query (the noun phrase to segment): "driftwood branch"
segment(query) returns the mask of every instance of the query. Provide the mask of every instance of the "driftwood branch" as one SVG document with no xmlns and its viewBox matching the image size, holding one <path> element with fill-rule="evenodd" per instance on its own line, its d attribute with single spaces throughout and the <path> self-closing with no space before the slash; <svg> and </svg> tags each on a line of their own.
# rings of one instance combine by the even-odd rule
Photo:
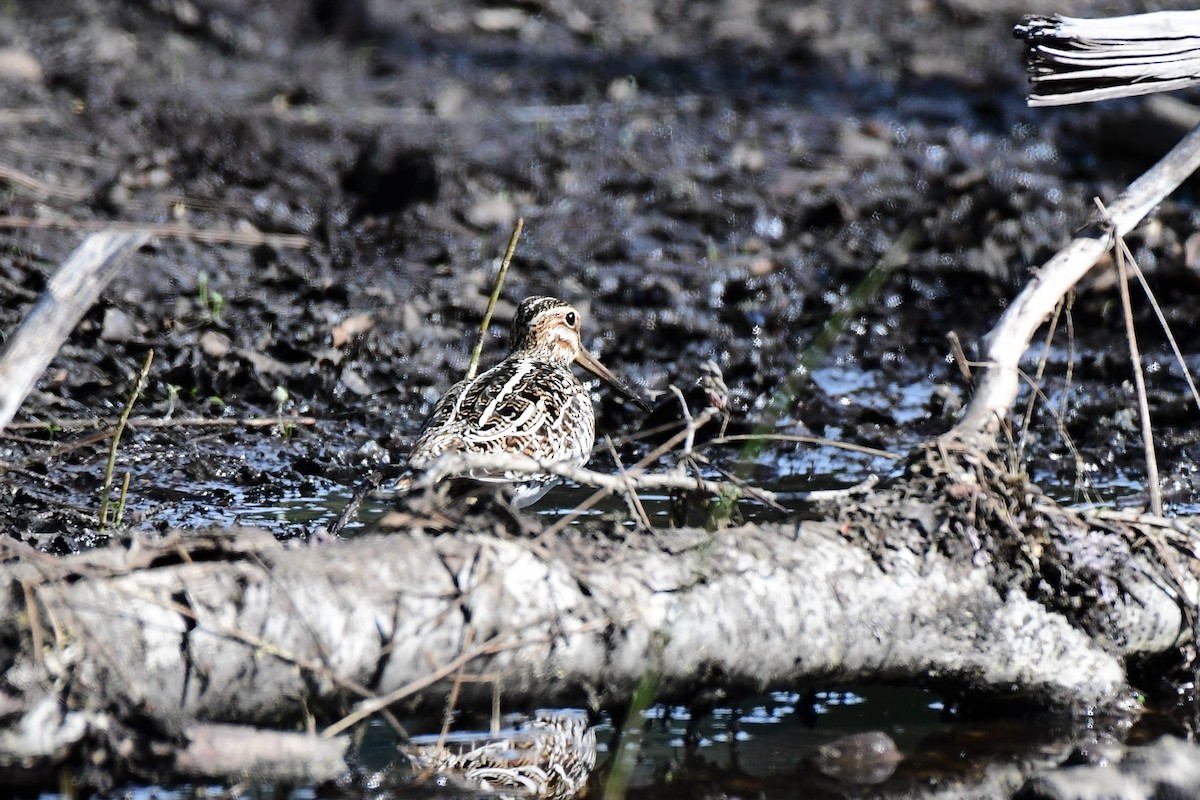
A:
<svg viewBox="0 0 1200 800">
<path fill-rule="evenodd" d="M 103 289 L 115 275 L 122 262 L 150 237 L 143 231 L 93 233 L 74 251 L 53 276 L 46 291 L 13 335 L 0 360 L 0 432 L 7 425 L 79 320 L 98 298 Z"/>
<path fill-rule="evenodd" d="M 1039 270 L 1005 312 L 1000 321 L 985 338 L 986 358 L 981 379 L 962 419 L 950 433 L 949 437 L 983 436 L 983 440 L 993 441 L 998 422 L 1006 418 L 1016 398 L 1019 385 L 1019 361 L 1036 331 L 1049 317 L 1058 303 L 1112 246 L 1116 236 L 1126 236 L 1149 212 L 1172 192 L 1200 166 L 1200 127 L 1196 127 L 1161 160 L 1129 186 L 1109 207 L 1106 224 L 1095 223 L 1074 239 Z"/>
</svg>

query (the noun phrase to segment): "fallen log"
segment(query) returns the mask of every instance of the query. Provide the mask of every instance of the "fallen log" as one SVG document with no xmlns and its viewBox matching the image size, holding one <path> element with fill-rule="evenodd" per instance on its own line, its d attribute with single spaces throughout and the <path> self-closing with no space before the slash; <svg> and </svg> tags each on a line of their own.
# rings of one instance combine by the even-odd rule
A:
<svg viewBox="0 0 1200 800">
<path fill-rule="evenodd" d="M 931 449 L 925 469 L 913 469 L 908 495 L 891 490 L 853 499 L 837 520 L 724 529 L 657 531 L 652 537 L 594 525 L 544 542 L 513 531 L 460 528 L 453 536 L 411 530 L 318 547 L 286 547 L 251 529 L 188 535 L 61 559 L 25 556 L 0 566 L 0 660 L 9 692 L 54 685 L 58 701 L 111 716 L 281 726 L 309 721 L 335 736 L 356 704 L 369 711 L 395 702 L 410 710 L 438 710 L 460 670 L 493 675 L 510 704 L 581 703 L 611 707 L 623 704 L 650 672 L 657 673 L 660 699 L 687 703 L 714 690 L 734 694 L 776 687 L 889 681 L 920 682 L 958 697 L 995 698 L 1079 711 L 1128 701 L 1124 659 L 1174 648 L 1189 633 L 1180 598 L 1196 596 L 1192 574 L 1169 576 L 1111 519 L 1102 531 L 1035 494 L 998 501 L 987 485 L 950 476 Z M 461 687 L 459 706 L 490 705 L 492 687 L 470 682 Z M 0 741 L 0 764 L 15 766 L 33 757 Z M 997 520 L 1022 520 L 1022 550 Z M 924 497 L 937 483 L 947 503 L 934 507 Z M 64 743 L 49 740 L 43 758 L 59 755 Z M 1068 576 L 1073 585 L 1047 586 L 1051 574 Z M 16 709 L 25 720 L 41 707 L 36 703 Z M 976 522 L 965 527 L 963 512 L 974 507 Z M 1196 530 L 1173 522 L 1194 543 Z"/>
</svg>

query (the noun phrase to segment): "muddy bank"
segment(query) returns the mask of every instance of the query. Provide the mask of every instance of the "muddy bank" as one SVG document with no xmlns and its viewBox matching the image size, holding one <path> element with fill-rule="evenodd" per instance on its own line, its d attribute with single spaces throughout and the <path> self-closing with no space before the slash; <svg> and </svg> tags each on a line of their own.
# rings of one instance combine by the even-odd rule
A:
<svg viewBox="0 0 1200 800">
<path fill-rule="evenodd" d="M 7 109 L 0 117 L 0 163 L 7 167 L 2 238 L 0 323 L 8 330 L 80 237 L 78 226 L 119 221 L 215 231 L 222 242 L 162 236 L 128 265 L 51 368 L 3 444 L 5 532 L 62 552 L 89 543 L 103 468 L 105 422 L 117 416 L 148 348 L 157 354 L 136 418 L 278 419 L 261 427 L 183 425 L 133 429 L 123 440 L 119 469 L 132 472 L 129 518 L 141 529 L 236 518 L 239 508 L 336 491 L 370 465 L 398 458 L 436 396 L 463 370 L 497 257 L 517 214 L 527 221 L 488 354 L 500 353 L 505 315 L 524 294 L 549 292 L 572 298 L 586 310 L 588 345 L 617 371 L 648 390 L 691 381 L 705 358 L 719 361 L 739 408 L 754 421 L 832 315 L 902 232 L 917 232 L 904 264 L 851 317 L 822 363 L 831 377 L 798 385 L 798 407 L 777 430 L 818 433 L 900 450 L 947 425 L 933 410 L 901 415 L 853 385 L 965 391 L 943 336 L 951 329 L 971 343 L 1025 276 L 1087 218 L 1092 195 L 1110 196 L 1157 153 L 1120 138 L 1141 113 L 1136 102 L 1056 111 L 1026 110 L 1018 44 L 1008 34 L 1018 7 L 982 11 L 963 2 L 901 10 L 856 2 L 788 8 L 750 2 L 635 7 L 587 2 L 498 8 L 478 3 L 346 3 L 291 6 L 200 3 L 189 14 L 172 5 L 33 4 L 0 21 Z M 1028 452 L 1041 472 L 1068 487 L 1103 470 L 1135 488 L 1137 444 L 1110 387 L 1128 375 L 1122 355 L 1105 351 L 1115 323 L 1113 293 L 1096 290 L 1075 305 L 1075 348 L 1054 351 L 1057 387 L 1084 466 L 1066 458 L 1052 418 L 1031 433 Z M 1156 282 L 1194 366 L 1192 196 L 1185 191 L 1132 244 Z M 1198 448 L 1177 374 L 1145 311 L 1143 344 L 1176 502 L 1194 505 Z M 760 460 L 765 480 L 805 462 L 805 452 L 783 443 Z M 620 434 L 634 421 L 625 409 L 606 401 L 601 427 Z M 1064 391 L 1068 355 L 1076 366 Z M 279 235 L 256 245 L 254 232 Z"/>
</svg>

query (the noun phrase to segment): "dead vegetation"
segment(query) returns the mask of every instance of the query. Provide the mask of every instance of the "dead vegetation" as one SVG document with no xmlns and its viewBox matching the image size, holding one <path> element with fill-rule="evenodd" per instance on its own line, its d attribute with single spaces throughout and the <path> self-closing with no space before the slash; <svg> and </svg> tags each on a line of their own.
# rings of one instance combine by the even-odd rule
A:
<svg viewBox="0 0 1200 800">
<path fill-rule="evenodd" d="M 1138 703 L 1130 673 L 1151 658 L 1194 663 L 1197 533 L 1193 519 L 1133 511 L 1068 509 L 1031 483 L 1011 422 L 1026 348 L 1084 274 L 1195 168 L 1195 133 L 1034 276 L 990 335 L 983 359 L 957 358 L 975 380 L 967 413 L 946 435 L 922 437 L 893 480 L 831 495 L 805 520 L 735 525 L 727 512 L 736 500 L 779 502 L 694 441 L 711 414 L 687 418 L 680 433 L 636 462 L 614 446 L 612 470 L 585 471 L 507 460 L 503 469 L 551 472 L 625 501 L 629 519 L 547 523 L 489 501 L 447 508 L 432 489 L 443 463 L 424 476 L 416 502 L 380 525 L 391 530 L 337 542 L 281 542 L 257 529 L 118 532 L 115 546 L 56 559 L 15 537 L 0 538 L 1 763 L 36 786 L 65 764 L 99 787 L 127 774 L 165 780 L 186 776 L 322 782 L 342 773 L 346 735 L 375 714 L 492 707 L 497 693 L 512 706 L 570 703 L 620 714 L 639 692 L 693 706 L 766 688 L 885 681 L 927 685 L 970 705 L 1134 719 Z M 871 302 L 900 272 L 911 285 L 892 296 L 903 304 L 952 273 L 934 267 L 960 250 L 968 284 L 1042 250 L 1083 216 L 1025 230 L 1042 213 L 1035 154 L 1019 180 L 979 159 L 980 136 L 938 132 L 904 157 L 929 167 L 934 200 L 913 196 L 886 167 L 903 145 L 873 124 L 815 122 L 801 134 L 772 116 L 721 122 L 693 95 L 711 82 L 683 73 L 668 137 L 654 97 L 577 106 L 526 104 L 462 129 L 469 110 L 445 93 L 414 109 L 357 105 L 287 96 L 233 117 L 234 143 L 220 147 L 187 136 L 192 125 L 216 139 L 230 117 L 149 102 L 152 131 L 112 133 L 162 146 L 100 182 L 96 162 L 55 156 L 70 178 L 57 181 L 13 165 L 0 174 L 27 211 L 38 201 L 79 212 L 79 220 L 13 215 L 24 235 L 101 227 L 68 259 L 61 240 L 30 239 L 41 261 L 105 265 L 88 293 L 66 292 L 78 309 L 32 329 L 39 357 L 21 356 L 25 335 L 11 335 L 5 357 L 34 377 L 0 382 L 8 422 L 122 255 L 154 236 L 155 260 L 208 268 L 236 251 L 221 287 L 151 268 L 118 278 L 118 315 L 90 321 L 95 354 L 126 365 L 128 387 L 77 355 L 32 401 L 36 416 L 9 427 L 7 442 L 41 450 L 8 468 L 35 486 L 42 464 L 139 430 L 270 427 L 282 441 L 299 425 L 317 429 L 288 468 L 348 484 L 409 433 L 422 394 L 458 372 L 459 338 L 485 310 L 479 252 L 519 205 L 542 203 L 536 239 L 517 258 L 517 294 L 540 278 L 589 296 L 615 336 L 604 344 L 643 377 L 702 342 L 718 340 L 740 403 L 762 396 L 760 421 L 792 425 L 782 435 L 726 434 L 720 442 L 804 440 L 797 418 L 821 410 L 821 396 L 798 383 L 796 330 L 867 330 L 853 357 L 871 356 L 894 339 L 918 348 L 879 320 Z M 451 129 L 476 153 L 523 124 L 507 156 L 552 150 L 553 174 L 514 172 L 478 158 L 458 173 L 432 147 Z M 612 118 L 630 142 L 664 139 L 667 149 L 596 147 L 619 156 L 587 170 L 571 149 L 587 138 L 573 124 Z M 700 493 L 706 525 L 654 529 L 638 492 Z M 142 350 L 164 339 L 153 418 L 134 410 Z M 737 156 L 717 167 L 697 167 L 673 149 L 704 131 L 704 152 L 725 149 L 724 128 L 737 129 Z M 174 457 L 189 463 L 160 484 L 200 483 L 208 466 L 188 432 L 167 440 Z M 591 227 L 579 195 L 621 195 L 629 217 Z M 61 298 L 56 277 L 26 285 L 11 263 L 2 275 L 10 299 Z M 162 184 L 164 170 L 193 195 L 170 205 L 195 218 L 184 226 L 153 221 L 176 186 Z M 887 270 L 822 282 L 817 264 L 887 264 Z M 807 142 L 805 154 L 783 164 L 785 147 L 759 147 L 754 130 Z M 103 418 L 103 434 L 54 445 L 41 436 Z M 600 263 L 563 278 L 549 264 L 578 258 L 577 238 Z M 66 504 L 56 522 L 87 528 L 106 511 Z M 832 143 L 856 168 L 810 165 Z M 292 188 L 302 196 L 327 196 L 327 206 L 296 208 Z M 367 433 L 362 407 L 393 415 Z M 854 284 L 870 288 L 859 306 L 838 299 Z M 401 125 L 403 132 L 355 129 L 348 121 Z M 732 208 L 742 234 L 718 239 Z M 660 455 L 679 459 L 677 470 L 650 469 Z M 734 84 L 738 70 L 723 60 L 719 77 Z M 233 417 L 218 417 L 226 396 L 238 402 Z M 408 70 L 368 52 L 377 69 Z M 867 413 L 843 426 L 872 430 Z M 361 415 L 338 432 L 338 413 Z M 311 143 L 333 130 L 330 151 Z M 155 489 L 144 473 L 133 494 Z M 185 377 L 194 396 L 175 398 Z M 204 194 L 229 179 L 229 194 Z M 946 316 L 921 322 L 945 331 Z M 200 25 L 216 37 L 220 17 Z M 44 116 L 4 124 L 48 124 Z"/>
</svg>

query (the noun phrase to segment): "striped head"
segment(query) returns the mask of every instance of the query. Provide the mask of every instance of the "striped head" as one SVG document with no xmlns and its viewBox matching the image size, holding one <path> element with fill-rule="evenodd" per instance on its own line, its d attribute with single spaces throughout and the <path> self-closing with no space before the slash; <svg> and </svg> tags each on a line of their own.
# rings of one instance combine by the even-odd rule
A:
<svg viewBox="0 0 1200 800">
<path fill-rule="evenodd" d="M 567 366 L 578 359 L 583 350 L 580 336 L 581 316 L 573 306 L 553 298 L 541 296 L 528 297 L 520 303 L 513 321 L 510 336 L 510 357 L 526 358 L 562 366 Z"/>
<path fill-rule="evenodd" d="M 592 374 L 609 384 L 641 406 L 645 405 L 644 401 L 621 382 L 599 360 L 583 347 L 580 336 L 581 316 L 575 308 L 569 304 L 553 298 L 542 296 L 533 296 L 522 301 L 518 307 L 511 327 L 509 359 L 530 359 L 569 369 L 572 362 L 579 364 Z"/>
</svg>

